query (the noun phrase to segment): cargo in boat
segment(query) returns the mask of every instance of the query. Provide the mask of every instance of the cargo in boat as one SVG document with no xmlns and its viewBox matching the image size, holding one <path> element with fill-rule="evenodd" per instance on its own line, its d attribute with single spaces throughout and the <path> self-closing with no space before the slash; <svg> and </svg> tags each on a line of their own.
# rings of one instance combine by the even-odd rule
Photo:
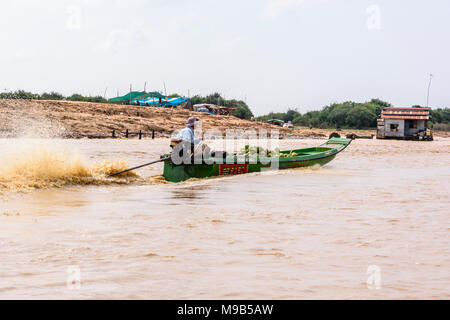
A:
<svg viewBox="0 0 450 320">
<path fill-rule="evenodd" d="M 205 178 L 217 176 L 235 175 L 256 172 L 269 169 L 285 169 L 318 165 L 324 165 L 334 159 L 338 153 L 342 151 L 351 143 L 351 139 L 332 138 L 325 143 L 317 147 L 280 151 L 280 157 L 273 158 L 259 157 L 252 161 L 248 158 L 244 161 L 235 155 L 231 155 L 226 158 L 214 158 L 204 159 L 200 164 L 186 164 L 176 165 L 169 159 L 164 161 L 164 170 L 163 174 L 166 180 L 173 182 L 180 182 L 192 178 Z"/>
</svg>

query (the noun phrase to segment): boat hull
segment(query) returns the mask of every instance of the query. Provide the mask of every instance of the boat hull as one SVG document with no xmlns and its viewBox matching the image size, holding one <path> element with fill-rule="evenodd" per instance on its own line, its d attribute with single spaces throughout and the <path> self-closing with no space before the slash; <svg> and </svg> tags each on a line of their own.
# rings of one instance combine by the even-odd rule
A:
<svg viewBox="0 0 450 320">
<path fill-rule="evenodd" d="M 278 158 L 274 159 L 268 158 L 255 159 L 255 161 L 240 162 L 237 158 L 220 159 L 207 159 L 203 162 L 198 164 L 191 164 L 175 165 L 169 160 L 164 161 L 164 176 L 166 180 L 173 182 L 179 182 L 194 178 L 199 179 L 218 176 L 222 176 L 242 174 L 265 171 L 266 170 L 274 170 L 307 167 L 318 165 L 322 166 L 333 160 L 337 154 L 350 144 L 351 139 L 331 139 L 320 147 L 292 150 L 300 155 L 299 156 L 286 158 Z M 288 153 L 292 151 L 283 151 L 280 153 Z M 212 160 L 216 162 L 212 164 Z"/>
</svg>

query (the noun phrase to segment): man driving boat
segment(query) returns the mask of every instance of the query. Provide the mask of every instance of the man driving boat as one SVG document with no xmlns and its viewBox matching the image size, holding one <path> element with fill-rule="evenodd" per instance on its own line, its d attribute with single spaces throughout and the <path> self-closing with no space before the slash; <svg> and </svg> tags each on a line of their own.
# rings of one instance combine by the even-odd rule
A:
<svg viewBox="0 0 450 320">
<path fill-rule="evenodd" d="M 200 139 L 195 137 L 194 130 L 202 123 L 199 119 L 194 117 L 190 117 L 185 123 L 186 127 L 179 132 L 176 138 L 173 138 L 170 145 L 174 152 L 179 158 L 183 158 L 183 162 L 189 159 L 193 160 L 194 154 L 196 158 L 201 158 L 203 154 L 203 156 L 208 158 L 211 157 L 217 157 L 226 158 L 227 153 L 223 151 L 218 152 L 214 151 L 211 152 L 211 148 Z M 190 154 L 192 157 L 187 156 L 185 159 L 183 149 L 189 151 L 190 149 Z"/>
<path fill-rule="evenodd" d="M 177 156 L 178 160 L 185 162 L 189 159 L 191 159 L 195 153 L 197 157 L 199 151 L 204 151 L 207 146 L 201 142 L 200 138 L 195 138 L 194 130 L 196 126 L 200 124 L 200 120 L 194 117 L 190 117 L 185 123 L 185 129 L 180 130 L 176 138 L 172 138 L 170 145 L 173 150 L 173 155 Z M 199 150 L 198 149 L 201 144 L 202 148 Z M 186 151 L 186 155 L 184 151 Z"/>
<path fill-rule="evenodd" d="M 195 138 L 194 131 L 196 125 L 199 124 L 200 120 L 199 119 L 194 117 L 190 117 L 185 123 L 185 128 L 180 131 L 177 137 L 178 140 L 185 141 L 189 142 L 195 146 L 199 143 L 201 142 L 199 138 Z"/>
</svg>

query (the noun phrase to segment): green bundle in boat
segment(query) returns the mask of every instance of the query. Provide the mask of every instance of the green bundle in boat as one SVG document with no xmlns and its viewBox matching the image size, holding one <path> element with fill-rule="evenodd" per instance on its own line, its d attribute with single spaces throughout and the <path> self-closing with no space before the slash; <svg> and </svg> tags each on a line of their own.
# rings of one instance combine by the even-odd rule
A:
<svg viewBox="0 0 450 320">
<path fill-rule="evenodd" d="M 279 157 L 286 157 L 284 158 L 294 157 L 298 156 L 298 153 L 294 152 L 291 149 L 290 153 L 283 153 L 279 154 Z"/>
<path fill-rule="evenodd" d="M 251 156 L 268 157 L 275 156 L 279 155 L 280 151 L 278 148 L 272 151 L 267 149 L 267 150 L 263 148 L 258 146 L 253 146 L 247 145 L 241 149 L 238 153 L 235 153 L 235 155 L 248 157 Z"/>
<path fill-rule="evenodd" d="M 281 157 L 285 158 L 294 157 L 298 156 L 298 153 L 294 152 L 293 150 L 288 153 L 280 153 L 280 149 L 278 148 L 273 149 L 275 150 L 267 150 L 263 148 L 258 146 L 254 146 L 246 145 L 246 146 L 242 148 L 239 152 L 233 155 L 249 157 L 251 156 L 268 157 Z"/>
</svg>

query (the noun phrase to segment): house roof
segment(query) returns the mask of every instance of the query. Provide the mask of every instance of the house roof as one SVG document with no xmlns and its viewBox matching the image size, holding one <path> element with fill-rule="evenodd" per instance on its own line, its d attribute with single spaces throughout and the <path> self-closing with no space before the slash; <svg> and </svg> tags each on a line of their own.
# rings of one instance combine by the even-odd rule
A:
<svg viewBox="0 0 450 320">
<path fill-rule="evenodd" d="M 386 116 L 382 116 L 384 120 L 385 119 L 391 119 L 408 120 L 429 120 L 429 116 L 415 116 L 397 115 L 390 115 Z"/>
<path fill-rule="evenodd" d="M 427 111 L 431 110 L 431 108 L 425 107 L 385 107 L 382 109 L 387 110 L 429 110 Z"/>
<path fill-rule="evenodd" d="M 391 107 L 387 107 L 382 110 L 381 119 L 395 119 L 416 120 L 426 120 L 430 119 L 430 108 L 405 108 Z"/>
</svg>

